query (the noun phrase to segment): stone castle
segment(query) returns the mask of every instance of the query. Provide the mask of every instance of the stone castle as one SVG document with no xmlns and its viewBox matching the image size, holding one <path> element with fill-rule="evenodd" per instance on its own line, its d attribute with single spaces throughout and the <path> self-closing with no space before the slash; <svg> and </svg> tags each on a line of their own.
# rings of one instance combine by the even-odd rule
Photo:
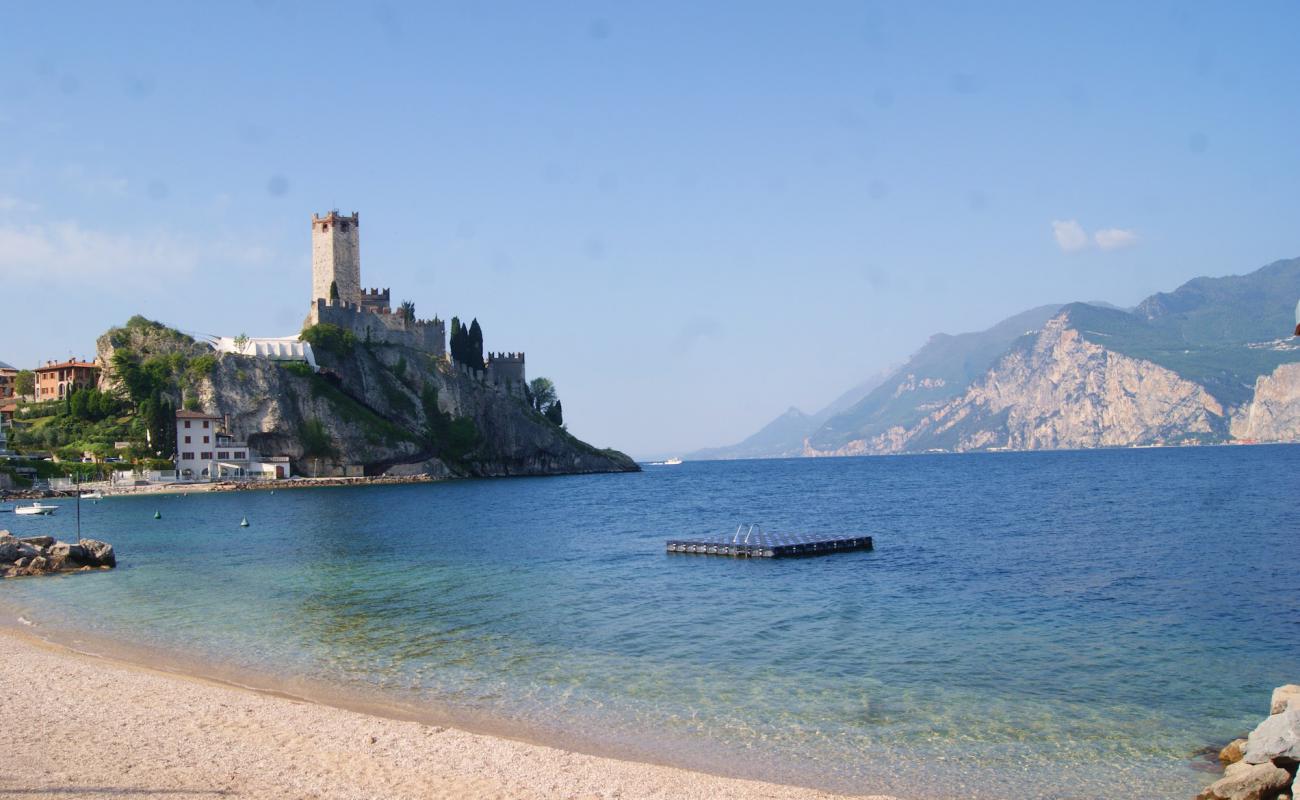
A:
<svg viewBox="0 0 1300 800">
<path fill-rule="evenodd" d="M 307 324 L 329 323 L 352 332 L 358 340 L 408 346 L 441 357 L 447 356 L 446 324 L 440 319 L 420 320 L 392 311 L 390 289 L 362 288 L 360 272 L 359 212 L 346 217 L 334 209 L 323 216 L 312 214 L 312 302 Z M 489 382 L 509 387 L 522 387 L 526 382 L 524 353 L 488 353 L 484 373 Z"/>
</svg>

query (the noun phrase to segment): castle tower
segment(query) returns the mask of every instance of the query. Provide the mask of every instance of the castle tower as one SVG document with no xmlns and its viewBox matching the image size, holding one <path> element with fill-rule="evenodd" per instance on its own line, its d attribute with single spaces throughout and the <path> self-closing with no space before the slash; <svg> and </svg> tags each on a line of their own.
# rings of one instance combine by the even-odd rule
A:
<svg viewBox="0 0 1300 800">
<path fill-rule="evenodd" d="M 313 300 L 331 298 L 331 284 L 337 285 L 338 300 L 357 305 L 362 301 L 359 246 L 359 214 L 354 212 L 351 216 L 344 216 L 333 210 L 322 216 L 312 215 Z"/>
</svg>

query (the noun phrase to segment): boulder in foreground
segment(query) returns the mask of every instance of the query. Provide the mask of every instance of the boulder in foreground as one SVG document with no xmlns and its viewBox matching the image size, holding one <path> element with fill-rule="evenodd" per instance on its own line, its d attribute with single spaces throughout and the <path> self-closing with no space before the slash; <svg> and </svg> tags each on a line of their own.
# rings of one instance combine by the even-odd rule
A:
<svg viewBox="0 0 1300 800">
<path fill-rule="evenodd" d="M 41 536 L 22 538 L 13 537 L 8 531 L 0 531 L 0 577 L 18 577 L 80 571 L 99 568 L 111 568 L 117 566 L 113 546 L 105 542 L 92 539 L 82 539 L 75 544 L 56 541 L 53 537 Z"/>
</svg>

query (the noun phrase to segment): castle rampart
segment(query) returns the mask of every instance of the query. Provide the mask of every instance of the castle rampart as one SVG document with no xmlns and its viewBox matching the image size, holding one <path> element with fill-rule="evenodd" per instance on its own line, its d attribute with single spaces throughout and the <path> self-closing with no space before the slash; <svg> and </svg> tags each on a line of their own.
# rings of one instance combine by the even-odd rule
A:
<svg viewBox="0 0 1300 800">
<path fill-rule="evenodd" d="M 487 354 L 487 380 L 491 383 L 508 386 L 515 385 L 522 386 L 526 383 L 525 356 L 523 352 L 500 352 Z"/>
<path fill-rule="evenodd" d="M 389 312 L 379 313 L 365 309 L 363 305 L 317 298 L 313 304 L 309 324 L 329 323 L 352 332 L 359 341 L 403 345 L 424 351 L 440 357 L 446 355 L 446 325 L 441 319 L 409 321 L 401 315 Z"/>
</svg>

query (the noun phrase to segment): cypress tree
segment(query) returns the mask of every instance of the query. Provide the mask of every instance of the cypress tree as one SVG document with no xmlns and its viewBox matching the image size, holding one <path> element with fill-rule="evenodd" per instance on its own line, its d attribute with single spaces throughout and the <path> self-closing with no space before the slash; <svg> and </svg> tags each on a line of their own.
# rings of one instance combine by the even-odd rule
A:
<svg viewBox="0 0 1300 800">
<path fill-rule="evenodd" d="M 480 325 L 475 317 L 470 326 L 467 344 L 467 355 L 471 361 L 474 368 L 481 371 L 485 366 L 483 347 L 483 334 Z"/>
<path fill-rule="evenodd" d="M 340 297 L 338 287 L 336 281 L 332 281 L 330 287 L 330 291 L 329 296 L 330 300 L 337 301 Z"/>
<path fill-rule="evenodd" d="M 545 412 L 545 416 L 550 422 L 558 427 L 563 426 L 563 417 L 561 401 L 557 399 Z"/>
</svg>

